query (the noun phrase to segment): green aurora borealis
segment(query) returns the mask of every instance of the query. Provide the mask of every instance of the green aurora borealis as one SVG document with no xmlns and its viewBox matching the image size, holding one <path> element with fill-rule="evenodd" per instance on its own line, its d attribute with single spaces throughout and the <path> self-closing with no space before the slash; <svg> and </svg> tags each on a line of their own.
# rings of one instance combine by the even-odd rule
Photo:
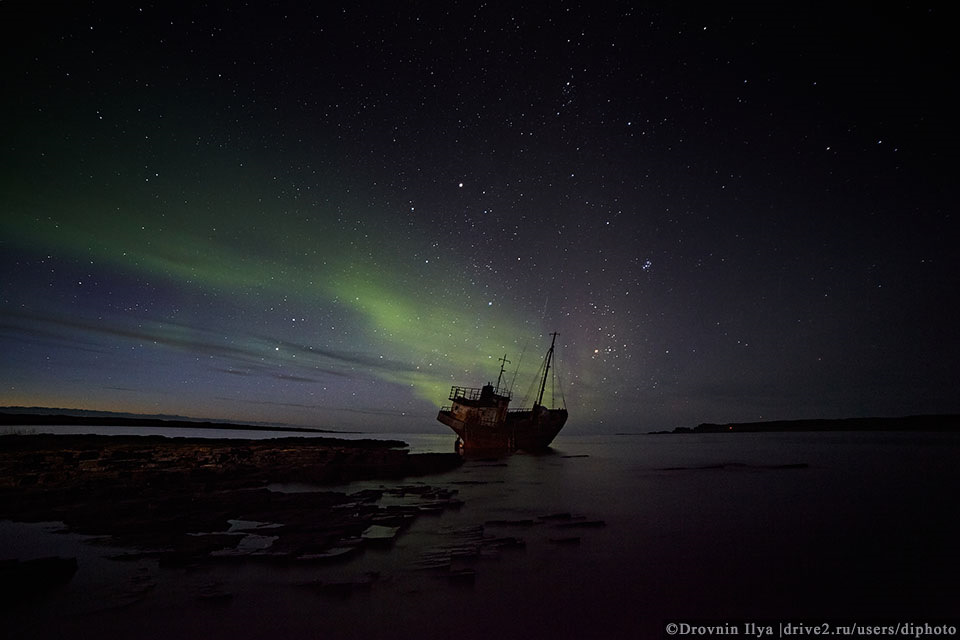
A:
<svg viewBox="0 0 960 640">
<path fill-rule="evenodd" d="M 0 404 L 110 410 L 385 431 L 445 431 L 433 418 L 452 384 L 476 386 L 495 378 L 504 353 L 520 369 L 514 392 L 520 405 L 554 329 L 571 433 L 656 429 L 720 421 L 955 412 L 957 238 L 947 161 L 952 154 L 940 79 L 945 73 L 936 16 L 876 13 L 853 38 L 843 25 L 800 12 L 788 21 L 761 8 L 703 11 L 583 7 L 550 15 L 529 8 L 504 12 L 458 5 L 437 13 L 420 6 L 388 11 L 361 6 L 201 9 L 76 7 L 48 16 L 38 9 L 7 7 L 4 50 L 11 74 L 4 104 L 0 184 L 0 350 Z M 877 32 L 903 20 L 925 36 L 893 58 Z"/>
<path fill-rule="evenodd" d="M 48 179 L 62 187 L 70 165 L 65 161 L 39 180 L 11 172 L 5 192 L 3 234 L 8 246 L 44 248 L 50 286 L 57 286 L 59 268 L 50 261 L 70 264 L 80 274 L 68 297 L 82 308 L 87 295 L 102 297 L 109 312 L 83 325 L 67 313 L 45 323 L 72 330 L 78 342 L 100 342 L 106 335 L 137 348 L 146 344 L 160 360 L 201 353 L 211 360 L 210 365 L 244 377 L 256 371 L 295 386 L 357 377 L 370 383 L 377 380 L 408 389 L 414 399 L 432 404 L 444 400 L 452 380 L 495 375 L 494 354 L 519 353 L 532 333 L 518 314 L 502 307 L 457 273 L 459 257 L 417 241 L 410 222 L 403 236 L 381 221 L 375 208 L 355 202 L 330 203 L 325 193 L 338 193 L 338 187 L 312 186 L 320 194 L 306 201 L 299 196 L 288 198 L 261 172 L 238 169 L 232 180 L 192 176 L 171 166 L 174 176 L 164 179 L 156 172 L 134 190 L 89 189 L 81 180 L 66 185 L 69 191 L 49 194 L 43 187 Z M 125 185 L 120 163 L 86 166 L 92 179 L 105 175 Z M 47 393 L 41 383 L 11 392 L 11 405 Z M 318 347 L 317 337 L 332 333 L 334 347 Z M 152 385 L 146 396 L 161 397 L 172 392 Z M 531 356 L 524 364 L 525 374 L 533 374 L 537 364 Z M 408 400 L 384 411 L 401 415 Z M 226 415 L 195 398 L 205 412 Z M 366 347 L 361 351 L 347 347 L 360 338 Z M 218 332 L 206 318 L 206 313 L 217 316 Z M 33 300 L 28 308 L 45 307 L 43 300 Z M 195 414 L 194 404 L 176 410 Z M 541 351 L 542 335 L 530 348 Z"/>
</svg>

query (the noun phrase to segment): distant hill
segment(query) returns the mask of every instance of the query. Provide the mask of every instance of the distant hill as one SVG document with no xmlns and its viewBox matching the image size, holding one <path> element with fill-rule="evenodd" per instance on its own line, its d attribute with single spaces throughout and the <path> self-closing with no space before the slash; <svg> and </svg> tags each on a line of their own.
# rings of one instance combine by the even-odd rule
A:
<svg viewBox="0 0 960 640">
<path fill-rule="evenodd" d="M 92 410 L 33 407 L 0 407 L 0 426 L 72 425 L 105 426 L 115 426 L 222 429 L 321 433 L 346 433 L 348 432 L 305 427 L 295 427 L 272 423 L 235 423 L 224 421 L 195 419 L 186 417 L 160 414 L 148 415 Z"/>
<path fill-rule="evenodd" d="M 960 415 L 947 414 L 945 415 L 928 415 L 897 417 L 889 418 L 885 417 L 796 420 L 717 424 L 711 423 L 703 423 L 693 428 L 679 427 L 671 431 L 661 431 L 653 433 L 720 433 L 743 432 L 788 432 L 893 431 L 942 432 L 960 432 Z"/>
</svg>

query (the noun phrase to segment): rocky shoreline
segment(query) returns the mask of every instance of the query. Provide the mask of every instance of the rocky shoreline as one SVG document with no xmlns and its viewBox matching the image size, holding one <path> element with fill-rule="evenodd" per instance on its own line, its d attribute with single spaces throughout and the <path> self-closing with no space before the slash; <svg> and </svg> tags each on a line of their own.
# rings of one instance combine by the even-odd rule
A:
<svg viewBox="0 0 960 640">
<path fill-rule="evenodd" d="M 106 485 L 117 490 L 120 482 L 126 487 L 197 486 L 212 482 L 221 487 L 252 487 L 271 482 L 306 482 L 326 484 L 360 479 L 395 478 L 445 471 L 460 465 L 460 457 L 453 454 L 410 454 L 402 441 L 368 439 L 348 440 L 329 438 L 220 439 L 147 436 L 13 434 L 0 436 L 0 490 L 33 488 L 49 491 L 81 487 L 96 488 Z"/>
<path fill-rule="evenodd" d="M 455 490 L 437 489 L 421 484 L 352 492 L 324 490 L 290 493 L 268 490 L 271 483 L 341 484 L 353 480 L 397 479 L 447 471 L 462 464 L 457 454 L 411 454 L 397 441 L 284 438 L 261 440 L 174 438 L 153 436 L 44 435 L 0 435 L 0 519 L 27 522 L 62 521 L 70 532 L 102 536 L 102 543 L 130 550 L 117 559 L 151 556 L 170 566 L 246 559 L 290 563 L 331 561 L 360 551 L 366 546 L 387 544 L 417 516 L 459 506 Z M 1 574 L 20 575 L 24 567 L 8 564 Z M 4 584 L 3 592 L 15 591 L 16 585 Z"/>
</svg>

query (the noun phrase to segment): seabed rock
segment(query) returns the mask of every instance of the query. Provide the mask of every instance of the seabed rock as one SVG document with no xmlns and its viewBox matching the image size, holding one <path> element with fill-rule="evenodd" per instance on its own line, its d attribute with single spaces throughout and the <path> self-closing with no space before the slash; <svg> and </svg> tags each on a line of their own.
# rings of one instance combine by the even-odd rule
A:
<svg viewBox="0 0 960 640">
<path fill-rule="evenodd" d="M 582 520 L 576 521 L 565 522 L 555 525 L 558 528 L 566 529 L 575 528 L 598 528 L 606 526 L 605 520 Z"/>
<path fill-rule="evenodd" d="M 457 584 L 467 584 L 471 585 L 475 583 L 476 575 L 476 570 L 472 568 L 467 568 L 455 569 L 451 568 L 447 574 L 447 578 L 450 583 Z"/>
<path fill-rule="evenodd" d="M 304 589 L 308 589 L 322 595 L 340 598 L 347 598 L 359 591 L 369 591 L 373 585 L 379 580 L 380 574 L 377 572 L 366 572 L 357 579 L 350 581 L 327 582 L 319 580 L 314 580 L 300 583 L 298 586 Z"/>
</svg>

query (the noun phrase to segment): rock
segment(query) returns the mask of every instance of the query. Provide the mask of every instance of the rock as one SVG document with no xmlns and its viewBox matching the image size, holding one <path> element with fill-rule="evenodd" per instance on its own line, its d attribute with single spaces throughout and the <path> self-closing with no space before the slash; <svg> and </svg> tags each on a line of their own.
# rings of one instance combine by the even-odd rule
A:
<svg viewBox="0 0 960 640">
<path fill-rule="evenodd" d="M 382 531 L 398 531 L 423 511 L 436 512 L 459 506 L 452 490 L 421 485 L 405 486 L 399 495 L 403 506 L 398 510 L 380 504 L 386 490 L 363 490 L 350 495 L 333 491 L 282 493 L 262 488 L 271 483 L 307 482 L 314 483 L 411 475 L 446 470 L 463 462 L 456 454 L 438 454 L 422 458 L 392 445 L 298 438 L 263 440 L 221 440 L 127 436 L 7 436 L 0 436 L 0 519 L 30 522 L 61 521 L 73 532 L 109 536 L 107 543 L 155 555 L 164 566 L 188 566 L 213 560 L 250 559 L 291 562 L 332 558 L 353 553 L 352 542 L 368 531 L 366 543 L 389 543 Z M 17 479 L 31 478 L 30 487 Z"/>
<path fill-rule="evenodd" d="M 570 520 L 574 517 L 568 512 L 564 512 L 560 513 L 556 513 L 537 517 L 538 519 L 546 521 L 561 521 Z"/>
<path fill-rule="evenodd" d="M 366 543 L 370 545 L 381 546 L 388 546 L 394 541 L 400 529 L 399 527 L 393 527 L 374 524 L 366 528 L 361 535 L 361 539 Z"/>
<path fill-rule="evenodd" d="M 538 524 L 534 519 L 520 519 L 518 520 L 491 520 L 486 522 L 486 526 L 516 527 L 526 527 Z"/>
</svg>

